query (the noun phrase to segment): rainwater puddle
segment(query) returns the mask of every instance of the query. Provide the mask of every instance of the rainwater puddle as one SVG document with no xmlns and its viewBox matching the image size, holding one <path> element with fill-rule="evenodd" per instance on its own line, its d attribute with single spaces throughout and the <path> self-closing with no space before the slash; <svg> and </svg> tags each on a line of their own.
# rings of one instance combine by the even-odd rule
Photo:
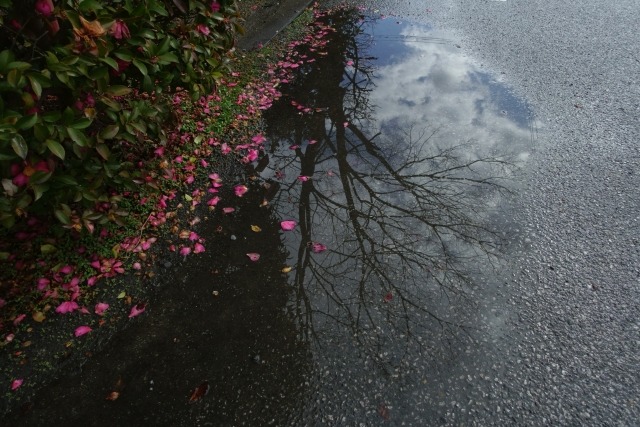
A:
<svg viewBox="0 0 640 427">
<path fill-rule="evenodd" d="M 449 36 L 423 26 L 364 17 L 354 12 L 327 17 L 336 29 L 324 55 L 306 52 L 311 60 L 298 68 L 295 83 L 281 88 L 284 95 L 265 115 L 266 156 L 254 167 L 248 191 L 242 198 L 221 194 L 240 203 L 229 216 L 217 211 L 204 219 L 199 234 L 207 239 L 207 252 L 167 266 L 162 297 L 77 375 L 62 379 L 39 395 L 24 421 L 32 425 L 46 421 L 100 425 L 320 425 L 434 424 L 451 404 L 447 388 L 478 333 L 482 333 L 483 305 L 476 296 L 488 267 L 500 263 L 499 237 L 493 233 L 495 211 L 502 198 L 501 186 L 511 186 L 516 165 L 526 161 L 533 137 L 530 110 L 504 87 L 464 56 Z M 210 391 L 199 402 L 189 403 L 191 392 L 206 380 Z M 296 221 L 293 230 L 283 232 L 280 221 Z M 105 400 L 114 390 L 120 394 L 118 400 Z M 248 252 L 261 255 L 251 262 Z"/>
<path fill-rule="evenodd" d="M 389 418 L 398 424 L 422 425 L 445 410 L 433 406 L 450 405 L 442 384 L 451 383 L 452 366 L 474 342 L 469 337 L 485 327 L 476 320 L 486 318 L 485 307 L 476 300 L 476 288 L 489 266 L 500 263 L 499 241 L 493 233 L 495 210 L 502 199 L 501 186 L 511 187 L 515 166 L 525 163 L 534 134 L 529 108 L 461 52 L 453 40 L 435 30 L 390 19 L 336 19 L 337 35 L 332 39 L 328 54 L 300 67 L 295 84 L 283 90 L 285 96 L 266 113 L 269 162 L 259 174 L 267 183 L 278 183 L 280 190 L 270 203 L 280 219 L 298 221 L 297 230 L 282 234 L 292 268 L 288 282 L 292 293 L 287 309 L 300 327 L 300 340 L 308 342 L 312 353 L 311 375 L 305 379 L 302 410 L 288 421 L 292 424 L 378 424 Z M 316 254 L 314 243 L 322 243 L 328 250 Z M 502 321 L 491 315 L 494 328 Z"/>
</svg>

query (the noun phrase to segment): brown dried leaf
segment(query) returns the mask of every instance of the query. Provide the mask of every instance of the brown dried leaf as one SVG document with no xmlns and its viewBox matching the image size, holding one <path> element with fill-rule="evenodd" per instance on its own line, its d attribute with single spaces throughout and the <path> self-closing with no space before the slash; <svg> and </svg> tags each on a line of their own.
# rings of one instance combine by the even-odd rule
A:
<svg viewBox="0 0 640 427">
<path fill-rule="evenodd" d="M 193 390 L 189 399 L 189 403 L 193 403 L 198 401 L 202 399 L 209 391 L 210 387 L 208 383 L 208 381 L 203 381 L 198 387 Z"/>
<path fill-rule="evenodd" d="M 107 400 L 114 401 L 118 399 L 119 396 L 119 392 L 115 391 L 113 391 L 104 399 Z"/>
</svg>

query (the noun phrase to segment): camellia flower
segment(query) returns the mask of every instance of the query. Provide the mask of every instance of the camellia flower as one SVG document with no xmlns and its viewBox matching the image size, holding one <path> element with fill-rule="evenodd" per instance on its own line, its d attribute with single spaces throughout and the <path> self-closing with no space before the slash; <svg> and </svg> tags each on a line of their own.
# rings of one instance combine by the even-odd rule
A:
<svg viewBox="0 0 640 427">
<path fill-rule="evenodd" d="M 210 30 L 206 25 L 202 24 L 198 24 L 196 27 L 197 31 L 206 36 L 207 36 L 210 34 Z"/>
<path fill-rule="evenodd" d="M 50 16 L 53 12 L 54 8 L 53 1 L 51 0 L 37 0 L 35 4 L 35 11 L 44 16 Z"/>
<path fill-rule="evenodd" d="M 111 26 L 110 33 L 114 38 L 118 40 L 127 39 L 131 37 L 130 32 L 127 26 L 123 21 L 118 19 L 115 23 Z"/>
</svg>

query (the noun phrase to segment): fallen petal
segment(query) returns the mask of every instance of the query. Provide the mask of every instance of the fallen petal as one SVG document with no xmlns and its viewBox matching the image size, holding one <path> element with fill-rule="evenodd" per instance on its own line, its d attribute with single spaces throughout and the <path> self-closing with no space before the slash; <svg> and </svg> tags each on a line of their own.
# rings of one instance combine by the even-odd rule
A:
<svg viewBox="0 0 640 427">
<path fill-rule="evenodd" d="M 16 390 L 23 384 L 24 380 L 22 379 L 17 379 L 13 381 L 11 385 L 11 390 L 14 391 Z"/>
<path fill-rule="evenodd" d="M 83 325 L 85 326 L 80 326 L 75 329 L 74 334 L 77 337 L 79 337 L 88 333 L 92 331 L 92 328 L 88 327 L 90 326 Z"/>
<path fill-rule="evenodd" d="M 280 225 L 281 225 L 282 230 L 287 231 L 293 230 L 296 227 L 297 223 L 296 221 L 292 220 L 284 220 L 286 221 L 281 221 Z"/>
<path fill-rule="evenodd" d="M 312 251 L 315 253 L 320 253 L 326 250 L 327 248 L 324 244 L 315 242 L 313 243 L 312 244 Z"/>
<path fill-rule="evenodd" d="M 145 311 L 147 305 L 143 303 L 139 303 L 134 306 L 131 309 L 130 313 L 128 317 L 131 318 L 137 316 Z"/>
<path fill-rule="evenodd" d="M 260 254 L 256 253 L 247 253 L 246 255 L 248 256 L 251 261 L 258 261 L 260 258 Z"/>
<path fill-rule="evenodd" d="M 189 399 L 189 402 L 192 403 L 196 402 L 202 399 L 209 391 L 210 387 L 208 383 L 208 381 L 204 381 L 204 382 L 194 389 Z"/>
<path fill-rule="evenodd" d="M 235 208 L 229 207 L 225 207 L 224 209 L 223 207 L 223 211 L 226 215 L 227 214 L 231 213 L 235 211 Z"/>
<path fill-rule="evenodd" d="M 109 304 L 105 303 L 97 303 L 94 310 L 95 314 L 101 315 L 109 308 Z"/>
</svg>

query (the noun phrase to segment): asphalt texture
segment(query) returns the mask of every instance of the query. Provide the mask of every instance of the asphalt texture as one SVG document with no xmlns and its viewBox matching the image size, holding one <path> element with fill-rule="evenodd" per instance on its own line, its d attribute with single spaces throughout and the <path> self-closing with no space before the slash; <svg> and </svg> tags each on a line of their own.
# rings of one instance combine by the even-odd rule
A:
<svg viewBox="0 0 640 427">
<path fill-rule="evenodd" d="M 521 191 L 502 207 L 519 227 L 508 249 L 507 265 L 498 275 L 500 293 L 493 296 L 502 306 L 505 321 L 494 330 L 495 339 L 471 349 L 450 383 L 443 385 L 447 408 L 439 420 L 425 420 L 425 424 L 501 425 L 637 425 L 640 421 L 640 318 L 640 257 L 638 229 L 640 214 L 639 138 L 640 134 L 640 35 L 637 31 L 640 9 L 634 0 L 603 2 L 588 0 L 577 4 L 555 0 L 457 1 L 360 1 L 352 3 L 400 19 L 409 19 L 456 32 L 463 53 L 469 55 L 502 80 L 533 107 L 537 118 L 538 136 L 524 172 Z"/>
</svg>

